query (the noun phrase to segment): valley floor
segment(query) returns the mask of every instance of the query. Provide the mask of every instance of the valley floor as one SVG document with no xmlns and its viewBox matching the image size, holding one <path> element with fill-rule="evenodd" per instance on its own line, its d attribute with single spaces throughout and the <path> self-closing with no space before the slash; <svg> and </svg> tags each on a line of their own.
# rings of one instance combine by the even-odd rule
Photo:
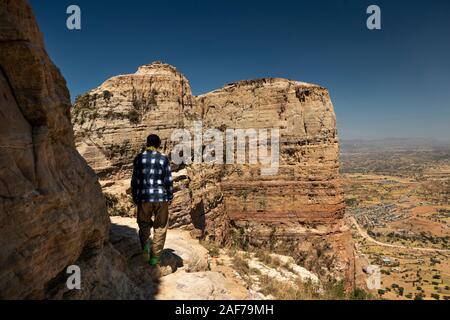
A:
<svg viewBox="0 0 450 320">
<path fill-rule="evenodd" d="M 352 227 L 357 255 L 368 264 L 377 265 L 381 268 L 381 287 L 377 292 L 382 299 L 437 299 L 450 300 L 450 149 L 444 149 L 417 151 L 397 150 L 383 151 L 367 151 L 355 153 L 344 153 L 341 158 L 347 207 L 346 218 L 348 225 Z"/>
</svg>

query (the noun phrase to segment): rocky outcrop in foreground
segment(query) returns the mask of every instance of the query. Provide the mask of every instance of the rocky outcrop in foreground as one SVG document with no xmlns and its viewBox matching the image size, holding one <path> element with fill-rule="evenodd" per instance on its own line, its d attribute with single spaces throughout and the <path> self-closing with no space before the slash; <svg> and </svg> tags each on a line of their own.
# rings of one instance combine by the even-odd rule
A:
<svg viewBox="0 0 450 320">
<path fill-rule="evenodd" d="M 317 276 L 296 264 L 291 257 L 273 254 L 268 254 L 261 250 L 251 253 L 240 251 L 235 251 L 211 246 L 208 250 L 197 240 L 192 238 L 187 230 L 175 229 L 168 233 L 161 261 L 162 268 L 165 272 L 156 286 L 149 286 L 149 290 L 155 299 L 164 300 L 223 300 L 236 299 L 240 300 L 259 299 L 295 298 L 295 294 L 290 296 L 274 296 L 271 287 L 276 286 L 282 286 L 284 290 L 290 290 L 302 295 L 298 298 L 312 298 L 306 294 L 306 290 L 317 299 L 326 297 Z M 111 242 L 127 259 L 132 269 L 149 268 L 142 263 L 137 234 L 138 230 L 136 219 L 125 217 L 112 217 Z M 306 284 L 305 289 L 296 287 L 296 285 L 302 286 Z"/>
<path fill-rule="evenodd" d="M 148 296 L 138 282 L 134 282 L 125 259 L 107 240 L 110 223 L 100 185 L 94 172 L 76 150 L 70 116 L 71 103 L 65 81 L 46 53 L 41 35 L 29 5 L 23 0 L 1 0 L 0 8 L 0 192 L 0 299 L 83 298 L 144 298 Z M 79 265 L 82 273 L 82 289 L 69 291 L 66 286 L 67 268 L 71 265 Z M 151 282 L 151 275 L 141 274 L 141 278 Z"/>
<path fill-rule="evenodd" d="M 262 175 L 260 170 L 268 168 L 261 164 L 207 164 L 173 165 L 176 193 L 171 214 L 171 226 L 189 229 L 193 235 L 223 244 L 235 242 L 244 247 L 252 246 L 263 247 L 293 256 L 298 263 L 326 278 L 346 279 L 351 284 L 353 277 L 353 258 L 351 234 L 343 222 L 344 206 L 338 159 L 339 148 L 334 110 L 327 90 L 317 85 L 277 78 L 269 78 L 233 83 L 223 88 L 197 97 L 193 96 L 188 80 L 172 66 L 158 62 L 140 67 L 135 74 L 116 76 L 78 98 L 72 110 L 72 120 L 75 127 L 77 148 L 98 174 L 115 210 L 113 214 L 132 215 L 131 206 L 126 204 L 125 190 L 130 177 L 132 160 L 141 149 L 148 133 L 156 133 L 162 136 L 164 151 L 169 154 L 176 143 L 170 139 L 174 129 L 182 128 L 191 132 L 198 120 L 203 123 L 203 132 L 210 128 L 225 129 L 280 129 L 280 161 L 278 170 L 272 175 Z"/>
<path fill-rule="evenodd" d="M 166 244 L 161 259 L 162 269 L 166 271 L 157 286 L 153 287 L 153 295 L 155 299 L 166 300 L 184 300 L 245 299 L 249 299 L 249 294 L 242 281 L 233 276 L 225 277 L 223 273 L 211 269 L 211 258 L 207 250 L 200 244 L 198 240 L 192 239 L 188 231 L 182 230 L 173 230 L 167 234 Z M 124 217 L 112 217 L 111 241 L 114 245 L 131 263 L 133 268 L 139 268 L 142 263 L 139 240 L 137 236 L 138 228 L 136 219 Z"/>
</svg>

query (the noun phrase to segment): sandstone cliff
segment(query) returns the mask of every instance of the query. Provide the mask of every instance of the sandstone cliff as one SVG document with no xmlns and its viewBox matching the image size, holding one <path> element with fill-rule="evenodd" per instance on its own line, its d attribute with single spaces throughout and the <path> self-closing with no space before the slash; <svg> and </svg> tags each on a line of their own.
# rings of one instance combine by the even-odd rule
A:
<svg viewBox="0 0 450 320">
<path fill-rule="evenodd" d="M 343 223 L 344 206 L 343 201 L 343 192 L 339 178 L 339 149 L 334 110 L 327 90 L 319 86 L 290 80 L 269 78 L 249 81 L 243 81 L 228 85 L 221 89 L 198 97 L 199 105 L 206 126 L 213 127 L 222 126 L 240 128 L 280 128 L 280 163 L 277 175 L 261 176 L 256 166 L 228 166 L 221 183 L 226 213 L 234 226 L 244 231 L 243 235 L 246 241 L 255 246 L 265 245 L 277 251 L 293 254 L 299 262 L 309 269 L 321 275 L 339 278 L 351 279 L 353 270 L 351 235 Z"/>
<path fill-rule="evenodd" d="M 108 242 L 109 219 L 101 189 L 95 173 L 76 150 L 70 116 L 71 103 L 65 81 L 46 53 L 41 35 L 29 6 L 24 0 L 0 0 L 0 7 L 0 165 L 0 299 L 38 298 L 144 298 L 143 291 L 132 281 L 127 273 L 126 261 Z M 67 266 L 77 264 L 82 270 L 82 289 L 68 292 L 65 284 Z"/>
<path fill-rule="evenodd" d="M 72 112 L 77 148 L 101 178 L 107 192 L 124 195 L 129 180 L 132 159 L 141 149 L 148 133 L 158 133 L 164 141 L 164 151 L 169 154 L 174 143 L 169 139 L 174 128 L 192 129 L 195 121 L 202 121 L 204 128 L 235 129 L 279 128 L 280 132 L 280 166 L 276 175 L 261 176 L 261 165 L 213 164 L 194 164 L 187 166 L 174 166 L 176 194 L 171 216 L 171 227 L 182 227 L 193 231 L 197 237 L 205 237 L 223 244 L 235 241 L 244 246 L 265 246 L 276 251 L 293 255 L 297 262 L 324 277 L 344 278 L 351 284 L 353 276 L 353 253 L 350 233 L 343 223 L 343 191 L 340 184 L 338 156 L 339 148 L 334 110 L 327 90 L 319 86 L 285 79 L 271 78 L 237 82 L 220 89 L 197 97 L 193 96 L 187 79 L 172 66 L 158 62 L 140 67 L 135 74 L 116 76 L 77 99 Z"/>
</svg>

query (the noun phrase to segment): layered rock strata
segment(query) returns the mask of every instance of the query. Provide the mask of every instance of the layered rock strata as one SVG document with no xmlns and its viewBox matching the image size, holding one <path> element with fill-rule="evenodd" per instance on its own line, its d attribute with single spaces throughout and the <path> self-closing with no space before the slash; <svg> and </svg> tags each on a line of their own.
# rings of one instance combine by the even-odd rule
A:
<svg viewBox="0 0 450 320">
<path fill-rule="evenodd" d="M 351 280 L 353 273 L 353 260 L 351 236 L 343 223 L 344 206 L 343 192 L 339 178 L 339 148 L 334 110 L 327 90 L 317 85 L 277 78 L 268 78 L 234 83 L 197 97 L 193 96 L 187 79 L 172 66 L 157 62 L 142 67 L 134 74 L 114 77 L 77 99 L 72 112 L 78 150 L 102 178 L 109 181 L 129 179 L 132 159 L 141 149 L 148 133 L 158 133 L 164 141 L 164 151 L 169 155 L 175 143 L 170 138 L 174 129 L 186 129 L 191 132 L 197 122 L 201 120 L 203 131 L 215 127 L 224 132 L 228 129 L 267 129 L 278 129 L 280 134 L 280 155 L 278 171 L 271 175 L 261 175 L 264 164 L 208 164 L 174 165 L 176 193 L 171 216 L 171 227 L 186 227 L 203 236 L 222 243 L 237 241 L 241 245 L 266 246 L 284 253 L 288 252 L 309 269 L 321 275 Z"/>
<path fill-rule="evenodd" d="M 327 90 L 319 86 L 290 80 L 269 78 L 235 83 L 210 93 L 198 97 L 198 107 L 201 111 L 205 127 L 250 128 L 280 128 L 280 164 L 276 174 L 265 176 L 261 174 L 261 167 L 249 165 L 229 165 L 221 181 L 225 210 L 232 224 L 240 230 L 244 230 L 242 235 L 243 241 L 255 246 L 265 245 L 283 253 L 291 253 L 308 269 L 325 276 L 351 278 L 353 271 L 351 236 L 343 223 L 345 207 L 343 201 L 343 192 L 339 176 L 339 148 L 334 110 Z"/>
</svg>

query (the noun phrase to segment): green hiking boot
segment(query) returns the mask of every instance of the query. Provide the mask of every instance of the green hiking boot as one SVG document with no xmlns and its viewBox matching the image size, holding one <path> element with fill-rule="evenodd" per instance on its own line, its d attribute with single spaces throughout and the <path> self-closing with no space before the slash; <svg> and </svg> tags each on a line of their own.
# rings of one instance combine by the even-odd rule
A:
<svg viewBox="0 0 450 320">
<path fill-rule="evenodd" d="M 149 261 L 148 262 L 151 266 L 155 266 L 159 264 L 159 257 L 151 257 Z"/>
<path fill-rule="evenodd" d="M 150 260 L 150 246 L 148 242 L 144 245 L 143 254 L 143 258 L 145 262 L 150 262 L 151 258 Z"/>
</svg>

